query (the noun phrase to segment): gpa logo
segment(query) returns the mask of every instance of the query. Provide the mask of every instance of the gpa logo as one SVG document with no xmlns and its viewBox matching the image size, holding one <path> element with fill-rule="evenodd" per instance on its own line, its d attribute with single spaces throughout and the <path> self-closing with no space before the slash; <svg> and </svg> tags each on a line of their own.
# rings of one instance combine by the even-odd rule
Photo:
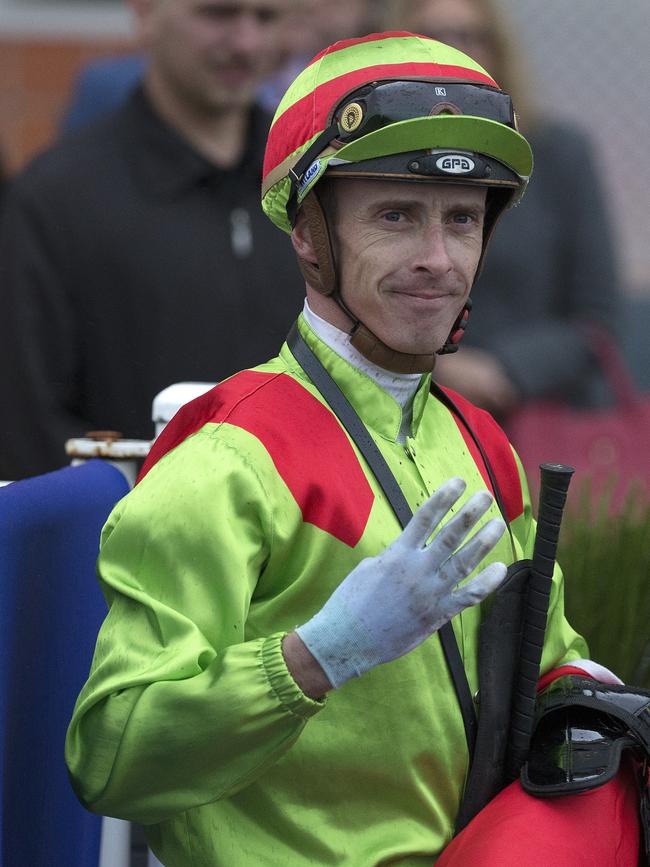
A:
<svg viewBox="0 0 650 867">
<path fill-rule="evenodd" d="M 459 154 L 447 154 L 439 158 L 436 162 L 436 166 L 440 171 L 451 174 L 466 174 L 473 171 L 475 167 L 474 161 L 465 155 Z"/>
<path fill-rule="evenodd" d="M 321 168 L 321 160 L 317 160 L 312 163 L 303 176 L 300 186 L 300 192 L 304 191 L 309 184 L 314 180 L 319 173 Z"/>
</svg>

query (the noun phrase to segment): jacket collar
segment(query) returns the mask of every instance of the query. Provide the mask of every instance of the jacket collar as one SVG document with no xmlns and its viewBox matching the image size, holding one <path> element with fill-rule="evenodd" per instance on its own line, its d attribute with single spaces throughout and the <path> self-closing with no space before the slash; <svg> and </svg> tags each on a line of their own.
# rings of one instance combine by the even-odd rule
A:
<svg viewBox="0 0 650 867">
<path fill-rule="evenodd" d="M 366 426 L 385 439 L 396 442 L 399 433 L 402 417 L 402 409 L 398 402 L 377 383 L 366 374 L 344 359 L 320 339 L 309 326 L 301 313 L 297 322 L 300 333 L 344 394 Z M 416 436 L 430 390 L 431 374 L 423 374 L 422 378 L 414 399 L 413 409 L 412 436 Z M 292 374 L 303 381 L 309 381 L 307 376 L 298 364 L 286 343 L 281 348 L 280 356 Z"/>
</svg>

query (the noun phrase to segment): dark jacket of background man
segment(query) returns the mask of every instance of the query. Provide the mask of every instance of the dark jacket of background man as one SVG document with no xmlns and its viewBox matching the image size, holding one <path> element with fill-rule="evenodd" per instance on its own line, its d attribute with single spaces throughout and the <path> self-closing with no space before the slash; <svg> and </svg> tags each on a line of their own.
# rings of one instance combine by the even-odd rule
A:
<svg viewBox="0 0 650 867">
<path fill-rule="evenodd" d="M 19 478 L 65 465 L 64 440 L 97 429 L 115 429 L 130 437 L 151 438 L 151 401 L 159 390 L 176 381 L 216 381 L 274 354 L 289 328 L 305 292 L 289 243 L 263 216 L 259 203 L 262 154 L 270 118 L 253 108 L 245 153 L 238 165 L 227 171 L 206 160 L 154 113 L 143 91 L 137 90 L 123 108 L 98 123 L 66 139 L 35 161 L 14 183 L 7 197 L 0 237 L 0 400 L 4 419 L 0 427 L 0 478 Z"/>
</svg>

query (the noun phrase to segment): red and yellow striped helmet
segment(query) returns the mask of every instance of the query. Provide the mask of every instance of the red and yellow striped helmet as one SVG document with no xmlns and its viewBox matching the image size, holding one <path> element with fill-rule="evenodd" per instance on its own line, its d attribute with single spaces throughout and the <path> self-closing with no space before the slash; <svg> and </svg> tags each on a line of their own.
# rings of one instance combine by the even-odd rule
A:
<svg viewBox="0 0 650 867">
<path fill-rule="evenodd" d="M 519 133 L 509 97 L 482 67 L 462 52 L 429 38 L 403 32 L 387 32 L 335 43 L 316 56 L 289 88 L 277 110 L 268 138 L 263 173 L 262 202 L 264 211 L 277 226 L 289 233 L 298 207 L 324 174 L 363 177 L 388 177 L 408 180 L 474 183 L 497 187 L 506 195 L 501 197 L 502 208 L 520 199 L 532 170 L 532 154 L 527 141 Z"/>
</svg>

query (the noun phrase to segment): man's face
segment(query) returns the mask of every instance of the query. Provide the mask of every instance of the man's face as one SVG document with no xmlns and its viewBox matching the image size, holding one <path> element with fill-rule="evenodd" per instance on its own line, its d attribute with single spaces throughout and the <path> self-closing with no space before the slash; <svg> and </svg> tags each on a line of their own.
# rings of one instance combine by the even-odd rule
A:
<svg viewBox="0 0 650 867">
<path fill-rule="evenodd" d="M 480 187 L 435 183 L 428 184 L 348 179 L 334 181 L 336 255 L 338 264 L 342 298 L 351 311 L 387 345 L 398 351 L 417 354 L 432 353 L 443 345 L 469 294 L 481 254 L 486 191 Z"/>
<path fill-rule="evenodd" d="M 288 0 L 132 0 L 140 21 L 142 41 L 150 53 L 152 69 L 157 78 L 178 97 L 197 109 L 209 112 L 250 103 L 259 84 L 276 63 L 282 20 Z"/>
</svg>

